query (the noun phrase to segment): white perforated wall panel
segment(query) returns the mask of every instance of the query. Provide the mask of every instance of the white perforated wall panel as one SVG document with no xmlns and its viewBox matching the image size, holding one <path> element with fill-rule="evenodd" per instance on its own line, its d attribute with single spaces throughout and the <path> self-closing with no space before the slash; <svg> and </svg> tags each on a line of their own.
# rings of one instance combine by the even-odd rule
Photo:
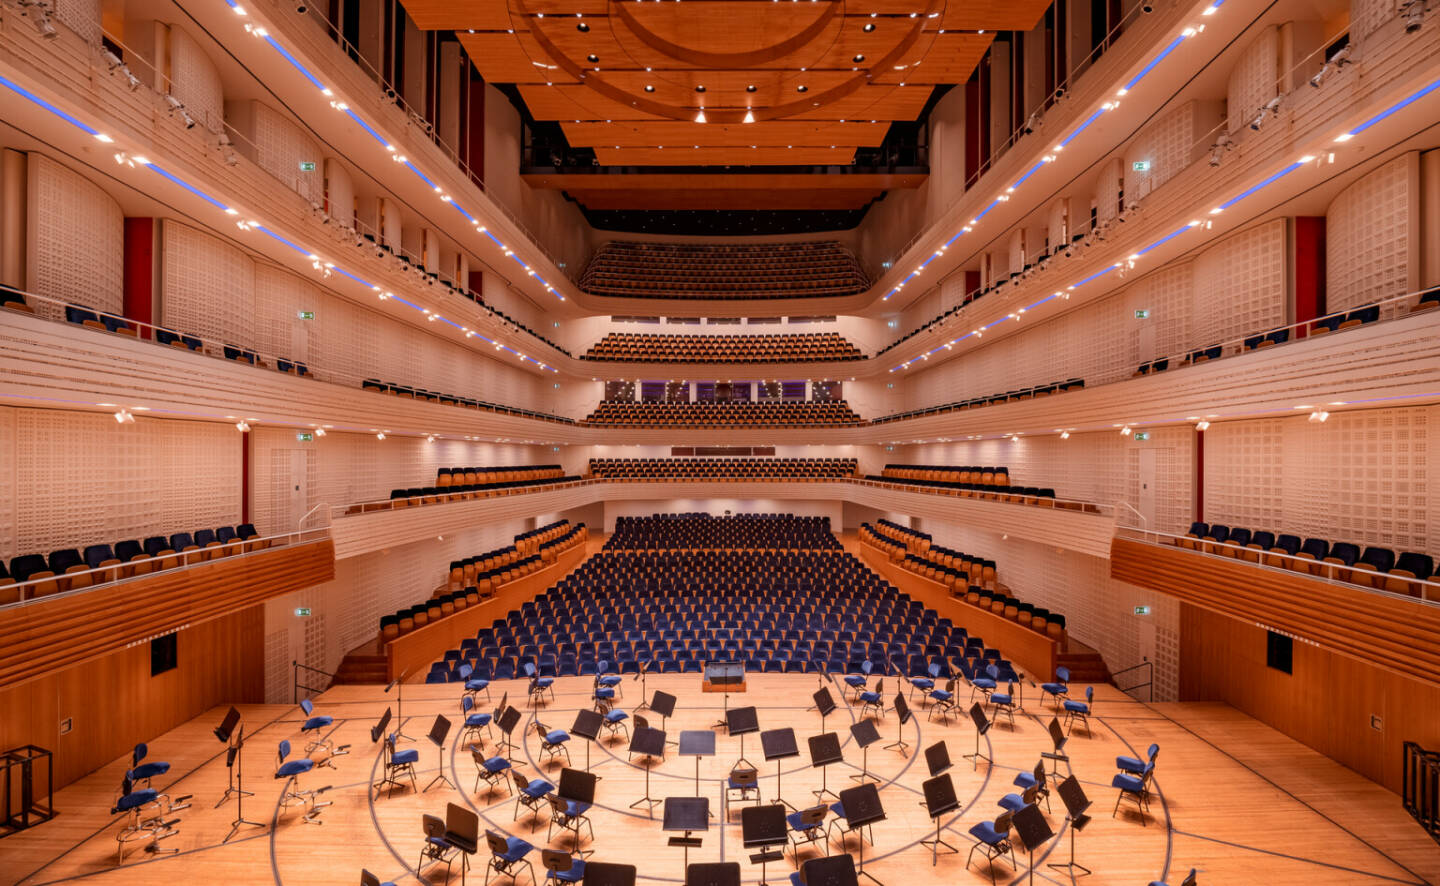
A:
<svg viewBox="0 0 1440 886">
<path fill-rule="evenodd" d="M 162 226 L 162 323 L 178 331 L 206 339 L 208 349 L 212 340 L 249 348 L 254 344 L 254 322 L 253 263 L 244 253 L 215 237 L 166 218 Z"/>
<path fill-rule="evenodd" d="M 170 55 L 169 85 L 168 92 L 180 100 L 196 123 L 214 132 L 221 132 L 224 123 L 222 82 L 216 67 L 199 44 L 179 27 L 173 24 L 168 26 Z"/>
<path fill-rule="evenodd" d="M 101 310 L 123 313 L 123 216 L 119 207 L 105 192 L 84 177 L 45 156 L 33 152 L 28 155 L 28 202 L 27 287 L 35 293 Z M 39 303 L 36 311 L 53 319 L 63 318 L 63 309 Z"/>
<path fill-rule="evenodd" d="M 1407 154 L 1388 163 L 1363 177 L 1342 191 L 1331 204 L 1326 215 L 1327 274 L 1326 281 L 1326 306 L 1329 311 L 1346 310 L 1407 292 L 1412 260 L 1410 231 L 1415 210 L 1412 202 L 1419 186 L 1417 154 Z"/>
<path fill-rule="evenodd" d="M 1205 513 L 1206 521 L 1362 544 L 1433 553 L 1440 552 L 1440 522 L 1436 519 L 1431 470 L 1440 454 L 1440 407 L 1334 412 L 1325 423 L 1311 422 L 1304 417 L 1216 424 L 1206 434 Z"/>
<path fill-rule="evenodd" d="M 1018 273 L 1023 270 L 1025 257 L 1025 233 L 1023 229 L 1017 229 L 1010 235 L 1008 246 L 1008 264 L 1007 273 Z"/>
<path fill-rule="evenodd" d="M 356 214 L 354 188 L 350 174 L 336 159 L 328 158 L 324 163 L 326 206 L 331 216 L 341 227 L 354 228 L 356 223 Z"/>
<path fill-rule="evenodd" d="M 240 523 L 241 442 L 233 427 L 209 423 L 151 420 L 139 416 L 133 424 L 118 425 L 110 414 L 5 408 L 0 442 L 8 445 L 0 456 L 11 479 L 7 500 L 13 502 L 13 529 L 0 538 L 7 557 L 20 553 L 47 553 L 55 549 L 215 527 Z"/>
<path fill-rule="evenodd" d="M 1278 32 L 1276 27 L 1271 26 L 1262 30 L 1244 50 L 1230 74 L 1227 91 L 1227 107 L 1228 127 L 1231 132 L 1236 132 L 1248 126 L 1260 109 L 1278 93 Z"/>
<path fill-rule="evenodd" d="M 1114 158 L 1101 164 L 1101 169 L 1094 191 L 1094 200 L 1096 212 L 1095 219 L 1097 225 L 1104 225 L 1114 220 L 1118 213 L 1119 192 L 1123 181 L 1119 158 Z"/>
<path fill-rule="evenodd" d="M 1387 21 L 1395 17 L 1397 13 L 1397 0 L 1350 0 L 1350 32 L 1352 40 L 1361 40 L 1376 30 Z"/>
<path fill-rule="evenodd" d="M 1200 255 L 1195 262 L 1194 342 L 1197 348 L 1285 325 L 1286 257 L 1284 220 L 1276 220 L 1228 238 Z"/>
<path fill-rule="evenodd" d="M 1069 202 L 1068 198 L 1062 198 L 1052 203 L 1049 210 L 1047 226 L 1048 242 L 1052 249 L 1069 242 L 1069 226 L 1068 212 Z"/>
<path fill-rule="evenodd" d="M 53 5 L 57 18 L 78 35 L 89 45 L 98 46 L 101 39 L 101 3 L 97 0 L 55 0 Z"/>
<path fill-rule="evenodd" d="M 259 166 L 307 200 L 323 205 L 323 158 L 319 145 L 298 126 L 277 111 L 258 101 L 253 103 L 255 159 Z M 301 162 L 314 163 L 313 168 L 308 171 L 301 169 Z"/>
<path fill-rule="evenodd" d="M 1196 131 L 1197 103 L 1192 101 L 1163 114 L 1140 132 L 1126 153 L 1124 170 L 1126 202 L 1132 199 L 1141 199 L 1187 166 L 1193 153 L 1198 135 Z M 1138 171 L 1133 166 L 1138 160 L 1150 163 L 1148 170 Z"/>
</svg>

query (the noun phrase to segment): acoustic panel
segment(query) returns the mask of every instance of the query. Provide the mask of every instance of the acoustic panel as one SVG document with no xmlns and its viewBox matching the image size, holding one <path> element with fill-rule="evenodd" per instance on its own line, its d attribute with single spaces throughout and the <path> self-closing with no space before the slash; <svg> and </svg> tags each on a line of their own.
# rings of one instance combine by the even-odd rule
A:
<svg viewBox="0 0 1440 886">
<path fill-rule="evenodd" d="M 180 331 L 206 339 L 208 352 L 219 352 L 219 341 L 248 348 L 254 346 L 253 262 L 246 254 L 216 237 L 170 219 L 162 221 L 162 324 Z"/>
<path fill-rule="evenodd" d="M 1244 130 L 1267 103 L 1277 95 L 1279 71 L 1278 31 L 1274 25 L 1263 29 L 1246 47 L 1230 72 L 1227 88 L 1227 104 L 1228 130 L 1233 133 Z"/>
<path fill-rule="evenodd" d="M 168 29 L 169 41 L 169 78 L 167 92 L 179 100 L 196 123 L 215 133 L 222 132 L 224 125 L 224 100 L 222 83 L 218 70 L 199 43 L 177 25 L 159 25 Z"/>
<path fill-rule="evenodd" d="M 1347 310 L 1408 291 L 1413 260 L 1411 231 L 1414 214 L 1413 195 L 1419 192 L 1417 155 L 1412 153 L 1394 159 L 1350 185 L 1335 198 L 1326 213 L 1326 310 L 1331 311 Z"/>
<path fill-rule="evenodd" d="M 91 181 L 46 156 L 33 152 L 28 155 L 27 288 L 38 294 L 99 310 L 123 313 L 123 215 L 117 203 Z M 44 303 L 36 304 L 37 313 L 50 319 L 63 319 L 63 309 Z"/>
<path fill-rule="evenodd" d="M 324 158 L 320 146 L 297 125 L 280 113 L 262 102 L 256 101 L 253 105 L 253 133 L 255 160 L 258 165 L 272 176 L 309 201 L 320 204 L 323 199 Z M 310 170 L 302 169 L 302 163 L 314 164 Z"/>
</svg>

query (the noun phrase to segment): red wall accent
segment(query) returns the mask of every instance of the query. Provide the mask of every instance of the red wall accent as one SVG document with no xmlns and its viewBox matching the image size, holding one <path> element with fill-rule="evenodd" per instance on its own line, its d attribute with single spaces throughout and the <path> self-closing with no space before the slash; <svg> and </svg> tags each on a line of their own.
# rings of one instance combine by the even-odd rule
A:
<svg viewBox="0 0 1440 886">
<path fill-rule="evenodd" d="M 469 79 L 467 124 L 468 128 L 467 153 L 466 162 L 474 174 L 474 179 L 481 179 L 484 175 L 485 135 L 485 81 L 476 74 Z M 476 181 L 477 186 L 484 190 L 483 182 Z"/>
<path fill-rule="evenodd" d="M 1205 432 L 1197 430 L 1195 444 L 1195 488 L 1194 501 L 1195 521 L 1204 521 L 1204 500 Z"/>
<path fill-rule="evenodd" d="M 1326 314 L 1326 218 L 1320 217 L 1295 217 L 1294 260 L 1295 273 L 1294 316 L 1297 324 Z M 1296 335 L 1302 338 L 1305 330 L 1302 326 Z"/>
<path fill-rule="evenodd" d="M 126 317 L 144 323 L 153 323 L 154 279 L 154 245 L 155 223 L 153 218 L 144 217 L 128 218 L 124 219 L 123 272 L 123 310 Z M 139 331 L 142 338 L 150 338 L 150 331 L 142 327 Z"/>
<path fill-rule="evenodd" d="M 981 115 L 981 84 L 978 71 L 973 73 L 964 86 L 965 110 L 964 164 L 965 185 L 967 189 L 979 171 L 981 159 L 981 131 L 984 127 L 984 119 Z"/>
<path fill-rule="evenodd" d="M 250 432 L 244 432 L 239 435 L 242 452 L 241 501 L 241 523 L 250 523 L 251 475 L 251 459 Z"/>
</svg>

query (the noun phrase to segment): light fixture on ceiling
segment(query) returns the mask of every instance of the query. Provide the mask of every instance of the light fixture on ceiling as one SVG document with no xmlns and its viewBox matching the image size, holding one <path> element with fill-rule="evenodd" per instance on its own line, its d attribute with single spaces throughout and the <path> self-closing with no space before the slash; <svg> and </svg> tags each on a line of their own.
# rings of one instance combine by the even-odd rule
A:
<svg viewBox="0 0 1440 886">
<path fill-rule="evenodd" d="M 857 64 L 864 62 L 865 58 L 864 54 L 857 54 L 852 57 L 852 61 Z"/>
<path fill-rule="evenodd" d="M 755 118 L 753 114 L 753 111 L 747 108 L 745 115 L 742 121 L 744 123 L 755 123 Z"/>
<path fill-rule="evenodd" d="M 868 33 L 872 32 L 876 29 L 876 25 L 873 23 L 866 23 L 863 27 L 863 31 Z"/>
<path fill-rule="evenodd" d="M 1130 425 L 1126 425 L 1122 427 L 1120 432 L 1122 436 L 1130 436 L 1132 432 Z"/>
<path fill-rule="evenodd" d="M 130 411 L 123 408 L 114 413 L 114 417 L 117 423 L 121 424 L 134 423 L 134 416 Z"/>
<path fill-rule="evenodd" d="M 242 420 L 236 423 L 236 427 L 238 431 L 242 432 L 247 432 L 251 430 L 250 425 L 246 421 Z"/>
<path fill-rule="evenodd" d="M 808 91 L 808 87 L 804 84 L 796 86 L 797 92 L 804 93 Z"/>
<path fill-rule="evenodd" d="M 386 439 L 385 433 L 381 432 L 377 432 L 376 436 L 377 440 L 382 441 Z"/>
<path fill-rule="evenodd" d="M 747 85 L 746 90 L 747 93 L 754 93 L 757 91 L 757 87 L 752 84 L 751 85 Z"/>
<path fill-rule="evenodd" d="M 1071 433 L 1067 430 L 1062 430 L 1059 435 L 1061 440 L 1069 439 Z"/>
<path fill-rule="evenodd" d="M 1400 5 L 1399 9 L 1400 15 L 1405 18 L 1405 33 L 1413 33 L 1421 28 L 1425 12 L 1425 0 L 1405 0 Z"/>
<path fill-rule="evenodd" d="M 694 122 L 703 124 L 707 122 L 703 107 L 697 113 L 696 117 Z"/>
<path fill-rule="evenodd" d="M 1207 430 L 1210 426 L 1210 422 L 1207 420 L 1202 420 L 1197 422 L 1195 427 L 1197 431 L 1203 431 Z"/>
<path fill-rule="evenodd" d="M 1323 423 L 1328 420 L 1329 414 L 1328 412 L 1321 409 L 1317 409 L 1309 414 L 1307 421 L 1314 423 Z"/>
<path fill-rule="evenodd" d="M 648 93 L 653 93 L 655 90 L 655 86 L 647 84 L 644 88 L 644 91 Z"/>
</svg>

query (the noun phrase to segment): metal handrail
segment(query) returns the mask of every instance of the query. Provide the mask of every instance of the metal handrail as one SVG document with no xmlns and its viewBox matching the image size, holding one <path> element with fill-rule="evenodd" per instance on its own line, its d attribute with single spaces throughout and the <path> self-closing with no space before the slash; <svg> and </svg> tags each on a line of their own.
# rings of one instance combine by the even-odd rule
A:
<svg viewBox="0 0 1440 886">
<path fill-rule="evenodd" d="M 1388 574 L 1255 548 L 1211 541 L 1140 527 L 1120 525 L 1116 530 L 1117 537 L 1159 545 L 1183 547 L 1196 555 L 1244 561 L 1257 568 L 1305 574 L 1315 579 L 1369 593 L 1410 601 L 1424 605 L 1440 607 L 1440 584 L 1427 577 L 1398 577 L 1401 581 L 1418 589 L 1419 597 L 1346 580 L 1344 576 L 1359 573 L 1371 576 L 1380 576 Z M 1218 553 L 1211 549 L 1222 549 L 1230 553 Z M 1182 542 L 1193 543 L 1193 547 L 1186 547 Z"/>
<path fill-rule="evenodd" d="M 333 681 L 336 674 L 304 664 L 292 659 L 292 703 L 298 704 L 300 700 L 299 695 L 299 690 L 304 689 L 309 693 L 324 692 L 329 687 L 315 687 L 300 683 L 299 673 L 301 669 L 328 677 Z"/>
<path fill-rule="evenodd" d="M 313 515 L 317 513 L 321 508 L 326 508 L 325 512 L 326 528 L 330 525 L 332 517 L 330 506 L 327 502 L 322 502 L 313 507 L 297 521 L 297 529 L 303 528 L 305 521 Z"/>
<path fill-rule="evenodd" d="M 1154 663 L 1146 657 L 1139 663 L 1111 674 L 1112 683 L 1118 686 L 1117 678 L 1124 674 L 1143 668 L 1147 669 L 1147 680 L 1129 687 L 1118 687 L 1127 694 L 1143 688 L 1147 690 L 1146 702 L 1153 701 L 1153 695 Z"/>
<path fill-rule="evenodd" d="M 146 579 L 152 576 L 215 560 L 253 556 L 278 547 L 323 540 L 329 537 L 329 527 L 259 536 L 215 546 L 140 558 L 118 564 L 66 573 L 0 586 L 0 593 L 9 594 L 19 590 L 20 600 L 0 604 L 0 609 L 17 606 L 23 606 L 89 592 L 127 582 Z M 102 579 L 87 586 L 29 597 L 26 592 L 42 585 L 53 585 L 70 581 L 81 576 L 98 577 Z M 156 566 L 163 567 L 130 576 L 118 576 L 119 571 L 138 566 Z M 239 552 L 224 554 L 224 549 L 239 547 Z M 263 542 L 267 547 L 244 550 Z M 175 564 L 164 568 L 163 562 L 174 560 Z M 116 578 L 104 579 L 105 574 L 116 574 Z"/>
</svg>

